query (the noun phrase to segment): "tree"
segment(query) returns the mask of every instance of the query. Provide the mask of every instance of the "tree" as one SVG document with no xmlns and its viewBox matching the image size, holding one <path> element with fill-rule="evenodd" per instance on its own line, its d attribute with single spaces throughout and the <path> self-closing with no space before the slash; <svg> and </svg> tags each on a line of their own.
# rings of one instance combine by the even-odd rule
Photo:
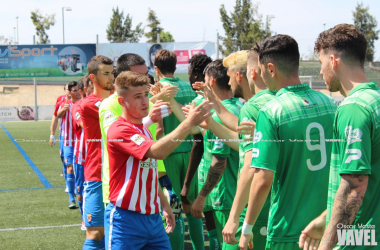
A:
<svg viewBox="0 0 380 250">
<path fill-rule="evenodd" d="M 149 37 L 148 43 L 157 43 L 157 35 L 160 34 L 160 42 L 174 42 L 174 39 L 170 32 L 164 32 L 164 29 L 159 25 L 161 24 L 157 17 L 155 12 L 149 8 L 149 12 L 147 20 L 148 20 L 149 24 L 147 25 L 150 29 L 150 31 L 144 34 L 148 39 Z"/>
<path fill-rule="evenodd" d="M 41 12 L 37 9 L 37 10 L 31 12 L 31 17 L 32 21 L 36 28 L 36 33 L 39 37 L 39 41 L 37 41 L 37 44 L 46 44 L 50 43 L 50 41 L 46 31 L 50 29 L 50 27 L 54 25 L 55 23 L 55 14 L 50 15 L 42 16 Z"/>
<path fill-rule="evenodd" d="M 132 17 L 128 14 L 124 19 L 124 13 L 119 11 L 118 6 L 116 9 L 112 9 L 113 13 L 110 22 L 106 31 L 107 35 L 107 40 L 111 42 L 121 42 L 138 43 L 145 29 L 141 27 L 142 23 L 138 24 L 135 29 L 132 29 Z M 122 23 L 125 18 L 124 24 Z"/>
<path fill-rule="evenodd" d="M 258 14 L 258 5 L 252 5 L 250 0 L 236 0 L 236 4 L 234 7 L 234 11 L 228 15 L 224 5 L 221 5 L 220 12 L 224 30 L 225 30 L 225 37 L 218 37 L 222 40 L 223 44 L 218 47 L 225 56 L 237 51 L 249 49 L 257 42 L 271 35 L 270 24 L 268 23 L 268 28 L 264 29 L 262 26 L 262 16 Z"/>
<path fill-rule="evenodd" d="M 14 37 L 9 36 L 11 37 L 6 37 L 2 35 L 0 37 L 0 45 L 10 45 L 14 43 L 13 38 Z"/>
<path fill-rule="evenodd" d="M 364 7 L 363 3 L 358 4 L 353 12 L 353 17 L 355 26 L 363 33 L 367 41 L 367 45 L 366 58 L 367 61 L 372 62 L 374 58 L 375 51 L 375 47 L 374 42 L 379 39 L 379 30 L 375 30 L 377 26 L 377 21 L 373 16 L 369 14 L 369 7 Z"/>
<path fill-rule="evenodd" d="M 169 32 L 167 32 L 161 31 L 160 36 L 160 42 L 173 42 L 175 41 L 171 33 Z"/>
</svg>

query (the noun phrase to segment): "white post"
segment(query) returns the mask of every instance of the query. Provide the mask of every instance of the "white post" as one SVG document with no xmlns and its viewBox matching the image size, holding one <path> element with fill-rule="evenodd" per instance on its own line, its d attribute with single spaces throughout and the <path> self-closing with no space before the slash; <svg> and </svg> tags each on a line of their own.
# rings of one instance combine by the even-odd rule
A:
<svg viewBox="0 0 380 250">
<path fill-rule="evenodd" d="M 157 37 L 157 43 L 160 43 L 160 34 L 158 32 Z"/>
<path fill-rule="evenodd" d="M 96 55 L 98 55 L 98 33 L 96 36 Z"/>
<path fill-rule="evenodd" d="M 217 33 L 216 48 L 216 59 L 219 59 L 219 34 L 217 29 Z"/>
<path fill-rule="evenodd" d="M 36 122 L 38 119 L 38 113 L 37 98 L 37 85 L 36 78 L 33 78 L 34 83 L 34 87 L 35 101 L 34 108 L 35 106 L 34 111 L 34 118 Z"/>
</svg>

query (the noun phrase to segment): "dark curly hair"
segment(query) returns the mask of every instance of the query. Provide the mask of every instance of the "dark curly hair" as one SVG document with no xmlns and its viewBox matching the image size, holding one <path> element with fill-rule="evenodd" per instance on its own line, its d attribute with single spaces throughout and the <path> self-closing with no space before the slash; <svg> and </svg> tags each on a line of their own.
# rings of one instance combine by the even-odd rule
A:
<svg viewBox="0 0 380 250">
<path fill-rule="evenodd" d="M 367 47 L 367 42 L 365 37 L 359 29 L 355 26 L 351 24 L 338 24 L 332 28 L 327 30 L 320 33 L 316 42 L 315 43 L 315 47 L 314 49 L 316 53 L 320 53 L 323 50 L 325 53 L 329 50 L 333 51 L 339 54 L 342 59 L 346 63 L 353 65 L 358 64 L 362 67 L 364 67 L 364 65 Z"/>
<path fill-rule="evenodd" d="M 204 54 L 197 54 L 195 55 L 189 59 L 188 64 L 189 62 L 189 69 L 191 72 L 203 74 L 205 68 L 208 64 L 212 62 L 212 59 L 208 56 Z M 203 77 L 204 79 L 204 74 Z"/>
</svg>

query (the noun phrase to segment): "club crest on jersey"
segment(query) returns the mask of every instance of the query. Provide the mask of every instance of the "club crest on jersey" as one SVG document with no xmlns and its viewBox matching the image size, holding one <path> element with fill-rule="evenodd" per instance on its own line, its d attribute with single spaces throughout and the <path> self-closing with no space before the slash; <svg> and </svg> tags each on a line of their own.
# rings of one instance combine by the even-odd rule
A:
<svg viewBox="0 0 380 250">
<path fill-rule="evenodd" d="M 309 101 L 305 98 L 307 97 L 302 97 L 303 101 L 304 99 L 304 104 L 309 105 Z"/>
<path fill-rule="evenodd" d="M 104 115 L 105 124 L 108 125 L 112 124 L 115 120 L 115 117 L 112 111 L 107 111 Z"/>
<path fill-rule="evenodd" d="M 79 120 L 80 118 L 80 114 L 81 113 L 77 112 L 76 112 L 75 116 L 76 114 L 76 119 Z"/>
<path fill-rule="evenodd" d="M 136 134 L 132 136 L 131 139 L 131 140 L 139 146 L 146 140 L 140 135 Z"/>
<path fill-rule="evenodd" d="M 256 143 L 262 140 L 262 132 L 258 131 L 257 132 L 255 128 L 253 143 Z"/>
<path fill-rule="evenodd" d="M 101 101 L 99 101 L 95 103 L 95 105 L 98 109 L 101 104 Z"/>
<path fill-rule="evenodd" d="M 91 222 L 92 220 L 92 214 L 88 214 L 87 217 L 88 222 Z"/>
<path fill-rule="evenodd" d="M 345 129 L 345 134 L 347 141 L 349 145 L 353 143 L 361 140 L 363 133 L 359 128 L 353 129 L 353 127 L 351 126 L 347 126 Z"/>
</svg>

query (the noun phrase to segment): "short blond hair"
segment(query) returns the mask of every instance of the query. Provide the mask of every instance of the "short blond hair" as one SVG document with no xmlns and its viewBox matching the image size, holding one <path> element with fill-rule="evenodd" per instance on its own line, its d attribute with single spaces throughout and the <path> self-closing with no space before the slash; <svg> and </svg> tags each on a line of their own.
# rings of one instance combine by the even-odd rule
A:
<svg viewBox="0 0 380 250">
<path fill-rule="evenodd" d="M 243 50 L 231 54 L 223 60 L 223 66 L 229 69 L 230 70 L 236 70 L 241 72 L 246 72 L 248 55 L 248 50 Z"/>
</svg>

